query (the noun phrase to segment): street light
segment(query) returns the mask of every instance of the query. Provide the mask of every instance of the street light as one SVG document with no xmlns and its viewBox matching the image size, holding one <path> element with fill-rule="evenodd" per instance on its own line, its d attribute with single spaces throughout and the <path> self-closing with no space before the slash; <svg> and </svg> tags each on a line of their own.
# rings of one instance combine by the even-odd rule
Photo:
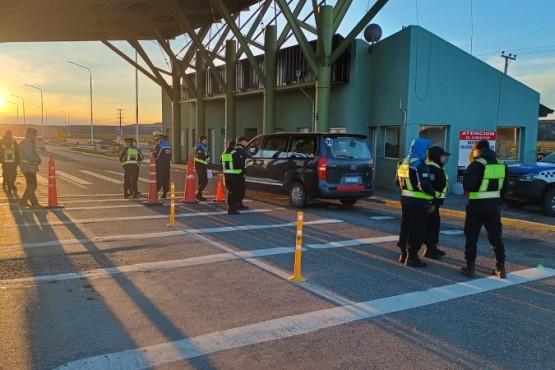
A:
<svg viewBox="0 0 555 370">
<path fill-rule="evenodd" d="M 77 66 L 87 70 L 89 71 L 90 93 L 90 120 L 91 140 L 91 145 L 94 145 L 94 141 L 93 120 L 93 102 L 92 81 L 92 71 L 88 68 L 84 66 L 77 63 L 70 61 L 66 61 L 69 63 Z"/>
<path fill-rule="evenodd" d="M 5 101 L 8 103 L 16 105 L 17 119 L 17 123 L 19 126 L 19 113 L 18 104 L 10 101 Z"/>
<path fill-rule="evenodd" d="M 26 124 L 25 107 L 24 99 L 22 97 L 12 94 L 10 95 L 17 98 L 18 98 L 22 100 L 23 115 L 23 119 L 24 125 Z"/>
<path fill-rule="evenodd" d="M 69 113 L 66 112 L 62 110 L 61 113 L 62 113 L 66 115 L 66 133 L 69 138 Z"/>
<path fill-rule="evenodd" d="M 41 122 L 42 132 L 43 138 L 47 139 L 46 138 L 44 130 L 44 113 L 43 96 L 43 92 L 41 88 L 32 85 L 26 84 L 24 85 L 30 87 L 31 87 L 39 90 L 41 95 Z"/>
</svg>

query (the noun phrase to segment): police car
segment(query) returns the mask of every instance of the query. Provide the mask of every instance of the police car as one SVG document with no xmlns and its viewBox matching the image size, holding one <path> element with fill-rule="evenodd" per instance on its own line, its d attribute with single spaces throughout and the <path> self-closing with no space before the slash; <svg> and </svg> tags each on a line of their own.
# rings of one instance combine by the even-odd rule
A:
<svg viewBox="0 0 555 370">
<path fill-rule="evenodd" d="M 555 216 L 555 152 L 546 156 L 538 162 L 530 163 L 521 163 L 509 165 L 509 187 L 506 196 L 505 202 L 509 207 L 520 208 L 528 204 L 533 204 L 540 205 L 544 213 L 550 216 Z"/>
</svg>

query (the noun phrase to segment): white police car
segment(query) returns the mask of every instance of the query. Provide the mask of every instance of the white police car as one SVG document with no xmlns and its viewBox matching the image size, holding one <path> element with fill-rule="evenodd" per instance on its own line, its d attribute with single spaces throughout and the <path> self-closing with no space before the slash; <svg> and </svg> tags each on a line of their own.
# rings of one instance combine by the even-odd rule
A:
<svg viewBox="0 0 555 370">
<path fill-rule="evenodd" d="M 509 187 L 506 196 L 505 202 L 509 207 L 521 208 L 528 204 L 534 204 L 539 205 L 546 214 L 550 216 L 555 216 L 555 152 L 546 156 L 538 162 L 530 163 L 521 163 L 509 165 L 509 177 L 508 175 Z"/>
</svg>

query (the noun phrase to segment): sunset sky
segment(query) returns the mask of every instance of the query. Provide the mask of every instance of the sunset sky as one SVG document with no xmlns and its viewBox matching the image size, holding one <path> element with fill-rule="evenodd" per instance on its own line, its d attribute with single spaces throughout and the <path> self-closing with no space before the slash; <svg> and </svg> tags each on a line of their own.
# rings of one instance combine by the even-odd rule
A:
<svg viewBox="0 0 555 370">
<path fill-rule="evenodd" d="M 93 112 L 95 125 L 117 125 L 117 108 L 123 109 L 123 124 L 135 123 L 135 69 L 98 41 L 62 43 L 0 43 L 0 124 L 17 123 L 16 112 L 19 108 L 20 123 L 23 123 L 22 100 L 10 95 L 14 94 L 24 98 L 27 123 L 40 124 L 40 92 L 24 84 L 38 86 L 43 90 L 44 108 L 47 113 L 49 125 L 64 125 L 66 115 L 60 111 L 68 112 L 71 124 L 90 124 L 89 75 L 87 70 L 68 63 L 69 60 L 90 68 L 93 74 Z M 528 2 L 513 0 L 498 1 L 484 0 L 390 0 L 371 23 L 377 23 L 383 28 L 384 38 L 399 31 L 402 26 L 417 24 L 498 69 L 503 70 L 504 59 L 500 57 L 501 51 L 518 55 L 510 65 L 508 74 L 541 93 L 541 103 L 555 109 L 555 41 L 552 27 L 555 10 L 555 0 L 536 0 Z M 139 122 L 152 123 L 161 121 L 161 89 L 154 83 L 139 73 Z M 348 15 L 339 32 L 345 35 L 374 0 L 354 0 Z M 157 66 L 168 70 L 167 62 L 159 46 L 153 42 L 141 42 Z M 115 43 L 133 57 L 135 52 L 125 43 Z M 178 38 L 173 44 L 176 51 L 184 42 Z"/>
</svg>

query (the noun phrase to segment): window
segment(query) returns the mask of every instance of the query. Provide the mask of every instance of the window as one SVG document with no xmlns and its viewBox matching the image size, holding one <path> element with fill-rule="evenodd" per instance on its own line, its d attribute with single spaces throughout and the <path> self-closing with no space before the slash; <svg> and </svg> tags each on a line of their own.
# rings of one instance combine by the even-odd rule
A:
<svg viewBox="0 0 555 370">
<path fill-rule="evenodd" d="M 446 140 L 447 126 L 426 126 L 422 125 L 420 128 L 419 137 L 422 138 L 429 139 L 431 142 L 431 146 L 440 146 L 446 150 L 445 142 L 446 144 Z"/>
<path fill-rule="evenodd" d="M 400 157 L 400 145 L 399 147 L 400 139 L 400 127 L 398 126 L 385 127 L 385 133 L 384 157 L 388 158 L 392 158 L 399 159 Z"/>
<path fill-rule="evenodd" d="M 519 147 L 521 132 L 521 128 L 513 127 L 506 127 L 497 129 L 496 148 L 498 158 L 502 160 L 519 160 Z"/>
<path fill-rule="evenodd" d="M 266 158 L 287 158 L 287 153 L 288 137 L 269 137 L 266 141 L 261 151 L 261 157 Z"/>
<path fill-rule="evenodd" d="M 370 159 L 371 155 L 368 149 L 366 141 L 360 138 L 352 137 L 338 137 L 334 138 L 325 138 L 325 142 L 327 147 L 329 148 L 328 153 L 334 158 L 364 159 Z"/>
<path fill-rule="evenodd" d="M 262 141 L 262 138 L 258 138 L 249 144 L 246 149 L 247 152 L 249 157 L 254 156 L 259 157 L 259 155 L 257 155 L 259 152 Z"/>
<path fill-rule="evenodd" d="M 297 157 L 304 157 L 302 158 L 310 157 L 314 157 L 316 146 L 315 137 L 305 137 L 303 138 L 294 138 L 292 142 L 291 149 L 292 152 L 291 155 L 295 155 Z"/>
</svg>

